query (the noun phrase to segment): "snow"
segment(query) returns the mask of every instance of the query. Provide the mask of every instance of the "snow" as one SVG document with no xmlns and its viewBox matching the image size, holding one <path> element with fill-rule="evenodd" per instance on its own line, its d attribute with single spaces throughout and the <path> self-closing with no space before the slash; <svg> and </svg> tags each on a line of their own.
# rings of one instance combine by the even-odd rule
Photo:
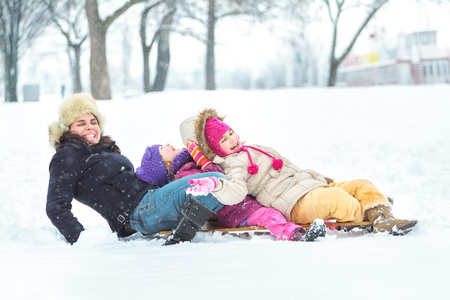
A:
<svg viewBox="0 0 450 300">
<path fill-rule="evenodd" d="M 74 201 L 73 211 L 87 229 L 74 246 L 67 245 L 45 215 L 45 207 L 48 178 L 48 164 L 54 152 L 48 143 L 47 127 L 57 118 L 58 97 L 46 96 L 38 102 L 0 103 L 0 130 L 2 137 L 0 169 L 0 299 L 314 299 L 442 299 L 447 297 L 447 275 L 449 266 L 450 224 L 447 220 L 450 212 L 450 133 L 450 85 L 431 86 L 398 86 L 351 88 L 315 88 L 255 91 L 224 90 L 214 91 L 169 91 L 130 98 L 99 102 L 100 110 L 106 115 L 106 132 L 119 142 L 122 152 L 138 167 L 146 145 L 169 142 L 177 147 L 182 147 L 178 126 L 182 120 L 206 107 L 216 108 L 244 140 L 273 147 L 300 167 L 313 169 L 339 181 L 360 178 L 370 179 L 385 193 L 394 197 L 393 214 L 399 218 L 417 218 L 419 222 L 414 231 L 404 236 L 391 236 L 387 234 L 364 234 L 357 230 L 347 233 L 329 231 L 322 241 L 313 243 L 281 242 L 266 236 L 251 235 L 251 239 L 213 233 L 199 233 L 191 243 L 162 247 L 163 240 L 136 235 L 119 241 L 99 215 Z"/>
</svg>

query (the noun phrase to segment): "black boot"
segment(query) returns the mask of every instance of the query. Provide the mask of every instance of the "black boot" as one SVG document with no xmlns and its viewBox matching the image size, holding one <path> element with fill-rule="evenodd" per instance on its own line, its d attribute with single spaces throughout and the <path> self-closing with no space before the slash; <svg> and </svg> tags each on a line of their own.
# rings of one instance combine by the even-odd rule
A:
<svg viewBox="0 0 450 300">
<path fill-rule="evenodd" d="M 325 237 L 326 233 L 326 227 L 322 219 L 317 219 L 311 224 L 310 228 L 306 231 L 303 227 L 301 227 L 295 231 L 291 239 L 291 241 L 308 241 L 306 242 L 314 241 L 318 238 L 321 237 Z"/>
<path fill-rule="evenodd" d="M 303 239 L 306 234 L 306 230 L 302 227 L 300 227 L 294 232 L 291 238 L 291 241 L 303 241 Z"/>
<path fill-rule="evenodd" d="M 192 197 L 181 210 L 181 214 L 178 218 L 176 227 L 172 234 L 167 239 L 163 246 L 177 244 L 183 242 L 191 241 L 200 228 L 216 213 L 211 210 Z"/>
<path fill-rule="evenodd" d="M 305 236 L 302 237 L 302 241 L 308 241 L 306 242 L 314 241 L 320 237 L 325 237 L 326 233 L 326 225 L 325 225 L 323 220 L 321 219 L 316 219 L 311 225 Z"/>
</svg>

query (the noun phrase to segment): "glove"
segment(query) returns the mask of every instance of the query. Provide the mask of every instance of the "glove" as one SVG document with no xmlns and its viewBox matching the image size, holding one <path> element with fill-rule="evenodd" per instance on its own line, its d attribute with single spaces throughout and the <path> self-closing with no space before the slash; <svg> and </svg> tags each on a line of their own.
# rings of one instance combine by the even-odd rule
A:
<svg viewBox="0 0 450 300">
<path fill-rule="evenodd" d="M 212 163 L 212 161 L 211 161 L 205 157 L 203 153 L 201 152 L 197 143 L 191 140 L 189 140 L 186 144 L 188 151 L 198 166 L 200 166 L 203 171 L 205 167 L 206 167 Z"/>
<path fill-rule="evenodd" d="M 192 188 L 186 188 L 186 192 L 187 194 L 191 194 L 195 196 L 199 196 L 200 195 L 205 196 L 213 191 L 214 189 L 217 185 L 217 179 L 213 177 L 203 177 L 205 178 L 193 179 L 189 180 L 189 184 L 194 185 Z"/>
</svg>

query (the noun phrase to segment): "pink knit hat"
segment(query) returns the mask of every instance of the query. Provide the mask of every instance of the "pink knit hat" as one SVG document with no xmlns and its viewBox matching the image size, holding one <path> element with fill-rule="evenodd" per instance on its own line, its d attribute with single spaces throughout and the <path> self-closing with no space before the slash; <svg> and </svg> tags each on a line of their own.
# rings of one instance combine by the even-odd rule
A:
<svg viewBox="0 0 450 300">
<path fill-rule="evenodd" d="M 227 124 L 220 120 L 214 117 L 207 120 L 205 124 L 204 134 L 208 144 L 212 151 L 216 154 L 222 157 L 228 155 L 220 148 L 219 143 L 222 137 L 227 131 L 231 129 Z"/>
<path fill-rule="evenodd" d="M 231 129 L 227 124 L 220 120 L 215 117 L 208 119 L 205 124 L 204 134 L 207 142 L 212 151 L 216 154 L 223 157 L 228 155 L 220 148 L 219 144 L 220 140 L 227 131 Z M 246 151 L 249 158 L 250 164 L 248 167 L 249 174 L 253 175 L 258 173 L 258 165 L 254 164 L 251 157 L 250 153 L 247 148 L 250 148 L 254 150 L 264 154 L 268 156 L 272 159 L 272 165 L 275 170 L 280 170 L 283 166 L 283 159 L 277 159 L 272 155 L 258 148 L 250 146 L 243 146 L 237 151 Z"/>
</svg>

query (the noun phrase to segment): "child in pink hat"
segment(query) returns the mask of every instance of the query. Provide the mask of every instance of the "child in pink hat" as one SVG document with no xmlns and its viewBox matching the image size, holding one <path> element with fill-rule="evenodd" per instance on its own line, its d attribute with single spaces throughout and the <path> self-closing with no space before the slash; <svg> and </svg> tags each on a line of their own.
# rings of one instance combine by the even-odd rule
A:
<svg viewBox="0 0 450 300">
<path fill-rule="evenodd" d="M 279 240 L 304 241 L 314 241 L 320 236 L 325 236 L 325 226 L 318 221 L 311 226 L 307 232 L 302 226 L 286 221 L 285 217 L 280 212 L 273 208 L 268 208 L 258 203 L 253 197 L 246 195 L 242 201 L 234 205 L 226 205 L 218 211 L 210 220 L 218 220 L 219 225 L 230 228 L 250 226 L 264 226 Z M 177 149 L 169 144 L 163 145 L 158 144 L 147 147 L 142 159 L 141 164 L 137 169 L 136 174 L 142 180 L 153 185 L 162 186 L 172 181 L 183 177 L 206 172 L 223 172 L 220 166 L 213 164 L 200 153 L 198 147 L 195 143 L 190 143 L 188 149 Z"/>
<path fill-rule="evenodd" d="M 272 148 L 259 145 L 247 145 L 242 142 L 239 137 L 214 109 L 205 109 L 197 115 L 182 122 L 180 129 L 183 141 L 197 141 L 200 150 L 207 159 L 221 166 L 229 180 L 218 179 L 209 177 L 196 181 L 189 192 L 199 191 L 205 194 L 210 192 L 223 204 L 232 205 L 240 202 L 247 194 L 251 195 L 264 206 L 275 208 L 285 216 L 286 220 L 301 224 L 310 223 L 317 219 L 334 219 L 340 222 L 352 221 L 357 222 L 367 220 L 372 223 L 374 232 L 387 232 L 396 235 L 401 235 L 410 231 L 416 224 L 417 220 L 400 220 L 395 218 L 390 211 L 392 206 L 388 200 L 370 181 L 362 179 L 340 182 L 335 182 L 330 178 L 324 176 L 313 170 L 300 168 L 282 156 Z"/>
</svg>

